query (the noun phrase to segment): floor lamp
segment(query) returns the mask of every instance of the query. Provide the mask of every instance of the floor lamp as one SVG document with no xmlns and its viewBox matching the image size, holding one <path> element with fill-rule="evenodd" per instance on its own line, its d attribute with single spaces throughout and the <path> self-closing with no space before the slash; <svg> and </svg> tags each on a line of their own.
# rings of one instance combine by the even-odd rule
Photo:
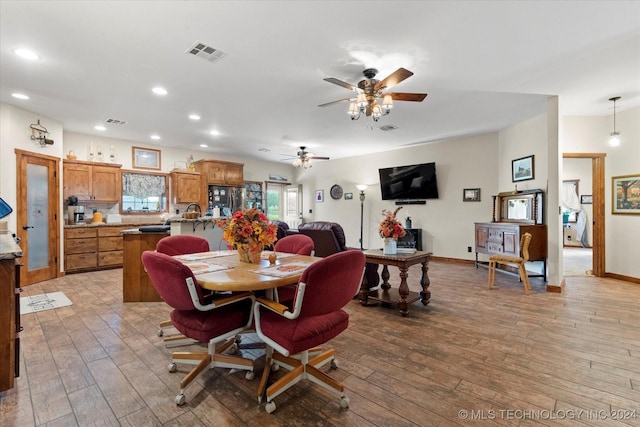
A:
<svg viewBox="0 0 640 427">
<path fill-rule="evenodd" d="M 361 204 L 360 221 L 360 249 L 363 250 L 363 209 L 365 198 L 365 191 L 367 187 L 366 185 L 357 185 L 358 190 L 360 191 L 360 195 L 359 196 Z"/>
</svg>

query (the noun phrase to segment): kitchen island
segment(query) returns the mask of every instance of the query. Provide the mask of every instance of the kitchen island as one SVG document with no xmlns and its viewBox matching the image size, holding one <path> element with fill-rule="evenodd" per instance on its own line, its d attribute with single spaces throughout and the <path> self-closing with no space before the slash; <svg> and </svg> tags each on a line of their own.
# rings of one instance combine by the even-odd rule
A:
<svg viewBox="0 0 640 427">
<path fill-rule="evenodd" d="M 17 259 L 23 256 L 23 252 L 9 232 L 0 231 L 0 392 L 11 389 L 15 386 L 15 378 L 19 373 L 19 331 L 20 327 L 19 278 L 19 264 Z"/>
</svg>

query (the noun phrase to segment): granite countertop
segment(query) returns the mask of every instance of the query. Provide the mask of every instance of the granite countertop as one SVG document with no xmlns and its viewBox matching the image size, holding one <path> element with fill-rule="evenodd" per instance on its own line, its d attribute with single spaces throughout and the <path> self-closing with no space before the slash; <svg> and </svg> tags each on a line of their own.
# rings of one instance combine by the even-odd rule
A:
<svg viewBox="0 0 640 427">
<path fill-rule="evenodd" d="M 195 219 L 181 218 L 173 218 L 168 221 L 172 223 L 191 222 L 215 222 L 228 219 L 227 217 L 214 218 L 205 216 L 206 217 L 200 217 Z"/>
<path fill-rule="evenodd" d="M 11 233 L 7 232 L 0 232 L 0 259 L 13 259 L 24 256 L 21 249 L 15 241 Z"/>
<path fill-rule="evenodd" d="M 165 222 L 161 221 L 159 222 L 132 222 L 110 223 L 89 223 L 85 224 L 65 225 L 64 227 L 65 229 L 72 228 L 82 228 L 105 227 L 136 227 L 148 225 L 161 225 Z"/>
</svg>

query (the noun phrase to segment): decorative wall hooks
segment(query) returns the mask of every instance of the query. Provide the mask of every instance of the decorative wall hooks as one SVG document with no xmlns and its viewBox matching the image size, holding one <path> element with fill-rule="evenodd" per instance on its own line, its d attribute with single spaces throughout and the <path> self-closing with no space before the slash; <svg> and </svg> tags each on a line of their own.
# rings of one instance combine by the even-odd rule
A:
<svg viewBox="0 0 640 427">
<path fill-rule="evenodd" d="M 47 138 L 49 131 L 41 124 L 39 118 L 36 124 L 31 124 L 30 127 L 32 131 L 31 140 L 38 141 L 41 146 L 50 145 L 54 144 L 53 140 Z M 37 131 L 37 136 L 35 135 Z"/>
</svg>

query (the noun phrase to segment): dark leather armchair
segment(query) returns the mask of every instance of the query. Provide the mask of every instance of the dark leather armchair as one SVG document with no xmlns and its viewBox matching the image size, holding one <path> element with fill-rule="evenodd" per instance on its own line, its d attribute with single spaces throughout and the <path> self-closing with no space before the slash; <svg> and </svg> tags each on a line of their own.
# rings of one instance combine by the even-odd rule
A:
<svg viewBox="0 0 640 427">
<path fill-rule="evenodd" d="M 317 221 L 300 224 L 297 231 L 308 236 L 314 241 L 315 256 L 320 257 L 325 257 L 329 255 L 347 250 L 343 228 L 338 223 L 323 221 Z"/>
<path fill-rule="evenodd" d="M 278 220 L 274 220 L 273 223 L 276 224 L 277 228 L 277 240 L 279 240 L 283 238 L 289 234 L 289 226 L 286 222 Z"/>
</svg>

